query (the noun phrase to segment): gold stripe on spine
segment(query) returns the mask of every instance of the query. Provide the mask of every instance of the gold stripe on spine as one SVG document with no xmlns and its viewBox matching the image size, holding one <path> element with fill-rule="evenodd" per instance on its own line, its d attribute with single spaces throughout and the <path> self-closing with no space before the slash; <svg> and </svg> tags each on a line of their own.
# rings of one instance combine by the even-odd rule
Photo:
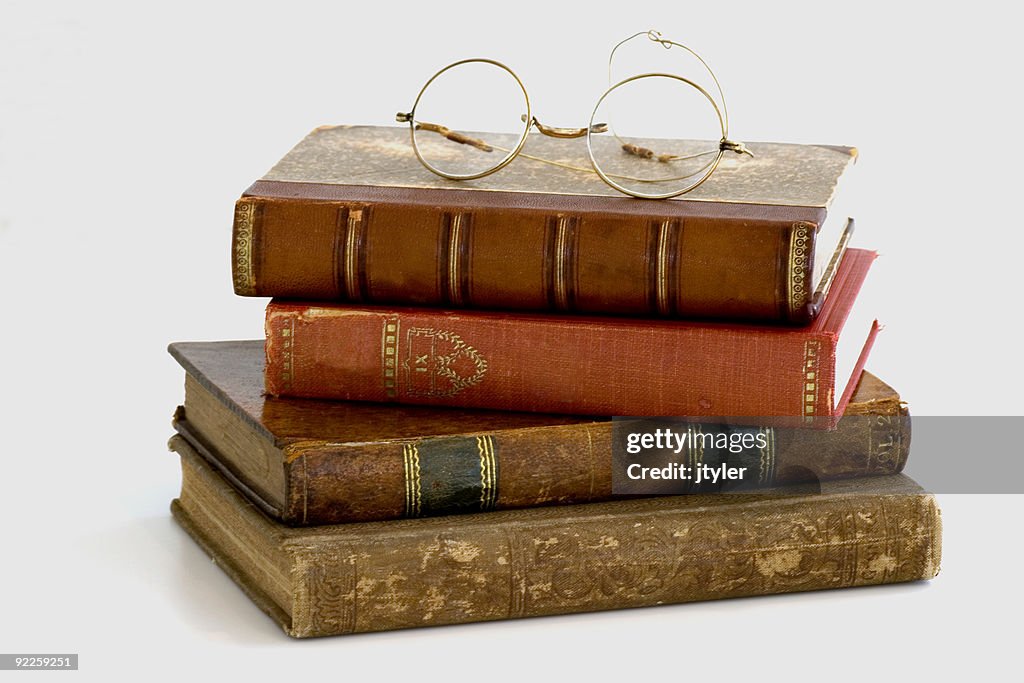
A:
<svg viewBox="0 0 1024 683">
<path fill-rule="evenodd" d="M 460 242 L 463 237 L 465 217 L 465 213 L 457 213 L 452 216 L 448 248 L 448 282 L 449 302 L 455 306 L 463 305 L 460 281 L 462 264 L 460 260 L 461 248 Z"/>
<path fill-rule="evenodd" d="M 811 223 L 801 221 L 793 223 L 790 234 L 787 280 L 787 300 L 789 317 L 795 317 L 809 304 L 811 293 L 808 281 L 810 270 L 809 265 L 811 261 L 810 236 L 816 226 Z"/>
<path fill-rule="evenodd" d="M 397 363 L 399 344 L 400 322 L 397 317 L 389 317 L 384 320 L 382 328 L 381 361 L 383 387 L 387 398 L 394 399 L 397 395 Z"/>
<path fill-rule="evenodd" d="M 303 512 L 302 519 L 304 524 L 308 522 L 308 500 L 309 496 L 308 489 L 309 478 L 308 471 L 308 462 L 305 452 L 302 456 L 303 488 Z"/>
<path fill-rule="evenodd" d="M 769 427 L 760 430 L 764 438 L 764 445 L 760 450 L 760 461 L 758 483 L 764 485 L 769 485 L 773 482 L 775 465 L 775 436 L 773 428 Z"/>
<path fill-rule="evenodd" d="M 286 392 L 292 389 L 294 376 L 293 357 L 293 350 L 295 337 L 294 332 L 295 318 L 292 316 L 288 316 L 281 330 L 282 367 L 281 378 L 282 387 Z"/>
<path fill-rule="evenodd" d="M 348 210 L 346 222 L 344 269 L 344 279 L 347 299 L 353 301 L 361 300 L 362 293 L 360 289 L 359 266 L 359 250 L 362 246 L 360 238 L 360 233 L 365 212 L 360 208 Z"/>
<path fill-rule="evenodd" d="M 687 425 L 687 431 L 686 440 L 684 445 L 685 455 L 683 459 L 687 467 L 692 467 L 693 435 L 692 425 Z"/>
<path fill-rule="evenodd" d="M 412 450 L 413 454 L 414 494 L 414 509 L 417 516 L 421 514 L 421 493 L 420 462 L 418 449 L 414 443 Z"/>
<path fill-rule="evenodd" d="M 560 215 L 557 221 L 556 230 L 553 273 L 555 280 L 554 294 L 555 294 L 555 307 L 560 310 L 569 310 L 569 285 L 568 280 L 571 264 L 568 263 L 571 220 L 568 216 Z"/>
<path fill-rule="evenodd" d="M 670 233 L 672 222 L 669 218 L 659 224 L 657 242 L 656 275 L 656 299 L 658 312 L 663 315 L 668 315 L 671 311 L 669 291 L 669 251 Z"/>
<path fill-rule="evenodd" d="M 765 479 L 766 461 L 766 457 L 765 448 L 761 448 L 760 451 L 759 463 L 758 478 L 758 484 L 761 485 L 763 484 Z"/>
<path fill-rule="evenodd" d="M 482 435 L 476 438 L 478 449 L 481 484 L 480 505 L 480 510 L 486 510 L 486 497 L 488 477 L 487 474 L 487 465 L 485 448 Z"/>
<path fill-rule="evenodd" d="M 490 440 L 487 436 L 483 437 L 484 455 L 487 468 L 486 476 L 482 478 L 484 486 L 481 493 L 482 506 L 482 510 L 486 511 L 492 509 L 493 505 L 493 493 L 495 488 L 493 454 L 491 450 Z"/>
<path fill-rule="evenodd" d="M 493 440 L 488 436 L 488 444 L 492 467 L 492 479 L 493 481 L 491 497 L 491 507 L 492 509 L 496 508 L 499 489 L 498 488 L 498 466 L 494 448 Z"/>
<path fill-rule="evenodd" d="M 477 436 L 478 451 L 480 456 L 481 485 L 480 504 L 481 511 L 493 510 L 496 504 L 497 490 L 496 466 L 493 448 L 493 442 L 490 436 Z"/>
<path fill-rule="evenodd" d="M 233 242 L 233 283 L 236 294 L 244 296 L 256 296 L 253 256 L 253 241 L 256 204 L 251 201 L 241 200 L 236 203 Z"/>
<path fill-rule="evenodd" d="M 486 436 L 485 439 L 487 450 L 489 464 L 490 478 L 489 492 L 487 506 L 487 510 L 493 510 L 496 506 L 498 492 L 497 469 L 497 465 L 494 450 L 493 441 L 490 436 Z"/>
<path fill-rule="evenodd" d="M 703 437 L 704 435 L 699 424 L 695 426 L 695 432 L 697 436 L 697 443 L 698 445 L 694 457 L 694 468 L 695 470 L 703 464 L 704 450 L 704 441 Z"/>
<path fill-rule="evenodd" d="M 421 477 L 418 448 L 415 444 L 406 444 L 403 448 L 403 460 L 405 480 L 405 517 L 415 518 L 421 516 Z"/>
<path fill-rule="evenodd" d="M 807 340 L 805 343 L 803 369 L 803 388 L 802 392 L 803 402 L 803 417 L 805 422 L 813 422 L 817 403 L 819 375 L 819 361 L 821 346 L 820 340 Z"/>
<path fill-rule="evenodd" d="M 687 442 L 686 446 L 687 450 L 686 460 L 687 464 L 690 469 L 690 481 L 694 481 L 696 477 L 697 457 L 697 442 L 696 437 L 697 431 L 694 426 L 687 424 Z"/>
<path fill-rule="evenodd" d="M 402 483 L 406 484 L 406 517 L 413 517 L 413 506 L 412 483 L 413 479 L 412 470 L 412 457 L 409 451 L 409 444 L 401 446 L 401 459 Z"/>
</svg>

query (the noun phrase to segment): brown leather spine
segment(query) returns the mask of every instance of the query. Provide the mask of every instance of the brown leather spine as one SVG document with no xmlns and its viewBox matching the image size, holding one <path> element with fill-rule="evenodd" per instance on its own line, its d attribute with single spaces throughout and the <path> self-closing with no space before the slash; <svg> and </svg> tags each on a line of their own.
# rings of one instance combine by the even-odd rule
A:
<svg viewBox="0 0 1024 683">
<path fill-rule="evenodd" d="M 594 502 L 612 499 L 612 425 L 608 422 L 521 430 L 502 430 L 481 435 L 456 437 L 465 456 L 465 471 L 449 471 L 450 484 L 458 484 L 460 479 L 480 476 L 475 457 L 480 439 L 488 439 L 499 462 L 495 505 L 467 507 L 466 512 Z M 420 471 L 411 474 L 404 464 L 411 445 L 420 455 L 429 449 L 431 438 L 400 442 L 381 442 L 372 444 L 300 445 L 286 449 L 288 490 L 283 521 L 293 525 L 312 525 L 425 516 L 419 508 L 408 505 L 406 491 L 419 485 Z M 885 412 L 843 418 L 835 430 L 825 431 L 795 428 L 774 429 L 771 458 L 761 463 L 763 471 L 752 475 L 766 486 L 821 481 L 854 477 L 893 474 L 902 470 L 909 454 L 911 423 L 907 411 L 896 402 Z M 449 508 L 442 513 L 459 512 Z"/>
<path fill-rule="evenodd" d="M 811 318 L 812 274 L 816 231 L 826 212 L 822 209 L 702 202 L 637 202 L 594 197 L 527 195 L 503 192 L 474 192 L 322 185 L 261 181 L 237 202 L 233 238 L 234 283 L 237 294 L 370 303 L 639 315 L 655 317 L 706 317 L 807 323 Z"/>
</svg>

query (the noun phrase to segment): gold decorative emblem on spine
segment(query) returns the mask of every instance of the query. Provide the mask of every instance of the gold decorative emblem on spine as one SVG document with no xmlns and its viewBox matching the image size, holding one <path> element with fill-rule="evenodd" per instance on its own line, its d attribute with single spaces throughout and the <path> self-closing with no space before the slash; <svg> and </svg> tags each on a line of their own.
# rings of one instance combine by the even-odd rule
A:
<svg viewBox="0 0 1024 683">
<path fill-rule="evenodd" d="M 397 394 L 397 366 L 400 326 L 400 320 L 396 317 L 385 319 L 382 330 L 382 379 L 387 398 L 394 399 Z"/>
<path fill-rule="evenodd" d="M 497 469 L 492 438 L 486 435 L 476 437 L 480 459 L 481 480 L 480 511 L 490 511 L 496 507 L 498 485 L 497 476 Z"/>
<path fill-rule="evenodd" d="M 284 391 L 291 390 L 294 376 L 293 359 L 294 331 L 294 317 L 290 316 L 285 319 L 284 325 L 281 330 L 282 366 L 281 380 Z"/>
<path fill-rule="evenodd" d="M 402 367 L 405 378 L 405 391 L 411 396 L 447 397 L 480 383 L 488 369 L 488 362 L 474 347 L 469 345 L 458 335 L 449 331 L 413 327 L 406 332 L 406 347 Z"/>
<path fill-rule="evenodd" d="M 344 280 L 347 298 L 352 301 L 361 300 L 359 272 L 359 251 L 362 246 L 360 236 L 365 211 L 361 208 L 348 209 L 346 223 L 344 269 Z"/>
<path fill-rule="evenodd" d="M 236 204 L 234 226 L 233 249 L 233 282 L 235 293 L 244 296 L 256 296 L 254 267 L 253 262 L 253 239 L 256 208 L 255 202 L 240 199 Z"/>
<path fill-rule="evenodd" d="M 461 251 L 460 247 L 464 229 L 465 214 L 457 213 L 452 216 L 448 248 L 448 288 L 450 303 L 455 306 L 463 306 L 462 289 L 460 285 L 460 279 L 462 264 L 460 258 Z"/>
<path fill-rule="evenodd" d="M 805 422 L 813 422 L 817 403 L 819 375 L 818 371 L 821 343 L 818 339 L 805 341 L 803 369 L 803 417 Z"/>
<path fill-rule="evenodd" d="M 774 480 L 774 475 L 776 463 L 776 456 L 775 435 L 774 428 L 769 427 L 759 430 L 764 436 L 764 445 L 760 450 L 760 461 L 758 483 L 762 485 L 771 485 Z"/>
<path fill-rule="evenodd" d="M 421 513 L 421 477 L 419 455 L 417 444 L 406 444 L 403 448 L 403 457 L 405 492 L 405 516 L 412 518 L 419 517 Z"/>
<path fill-rule="evenodd" d="M 793 224 L 790 236 L 787 282 L 787 288 L 789 315 L 794 318 L 809 303 L 810 291 L 808 280 L 809 266 L 812 254 L 810 247 L 811 235 L 815 228 L 814 224 L 800 221 Z"/>
</svg>

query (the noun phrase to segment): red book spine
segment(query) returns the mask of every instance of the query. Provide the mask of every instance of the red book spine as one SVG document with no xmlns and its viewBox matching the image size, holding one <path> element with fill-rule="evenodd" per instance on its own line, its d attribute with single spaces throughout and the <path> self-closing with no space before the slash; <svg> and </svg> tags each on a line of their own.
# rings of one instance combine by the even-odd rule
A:
<svg viewBox="0 0 1024 683">
<path fill-rule="evenodd" d="M 837 280 L 818 322 L 800 329 L 746 325 L 422 309 L 310 305 L 272 301 L 266 312 L 266 389 L 273 395 L 456 406 L 556 413 L 607 415 L 775 416 L 832 417 L 835 398 L 835 346 L 845 315 L 867 272 L 874 254 L 850 249 L 837 274 Z"/>
</svg>

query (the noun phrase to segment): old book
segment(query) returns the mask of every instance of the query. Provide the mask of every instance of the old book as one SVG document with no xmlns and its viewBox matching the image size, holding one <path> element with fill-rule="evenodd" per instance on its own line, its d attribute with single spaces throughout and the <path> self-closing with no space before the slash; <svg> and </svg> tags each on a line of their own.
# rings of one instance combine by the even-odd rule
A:
<svg viewBox="0 0 1024 683">
<path fill-rule="evenodd" d="M 858 322 L 840 337 L 875 253 L 851 248 L 843 258 L 832 289 L 814 323 L 803 328 L 724 323 L 527 314 L 311 304 L 273 300 L 266 310 L 266 390 L 273 395 L 592 415 L 625 415 L 736 416 L 829 418 L 843 414 L 878 325 Z"/>
<path fill-rule="evenodd" d="M 855 162 L 856 150 L 847 147 L 751 143 L 755 158 L 734 159 L 730 154 L 706 183 L 684 197 L 662 201 L 637 200 L 617 193 L 592 173 L 576 172 L 520 157 L 499 173 L 473 181 L 448 181 L 428 172 L 415 158 L 406 128 L 338 126 L 316 129 L 244 193 L 236 205 L 233 236 L 233 275 L 235 291 L 241 295 L 406 305 L 628 314 L 659 317 L 713 317 L 806 323 L 816 314 L 849 236 L 846 211 L 839 205 L 849 194 L 837 190 Z M 527 140 L 525 153 L 587 167 L 585 142 L 537 136 Z"/>
<path fill-rule="evenodd" d="M 847 480 L 827 486 L 820 494 L 781 491 L 773 495 L 719 495 L 664 497 L 425 519 L 334 525 L 297 529 L 274 522 L 247 501 L 180 437 L 174 436 L 169 446 L 180 454 L 184 480 L 180 497 L 171 504 L 175 519 L 242 589 L 291 636 L 308 637 L 655 605 L 724 598 L 922 580 L 938 574 L 941 550 L 941 523 L 936 501 L 903 475 Z"/>
<path fill-rule="evenodd" d="M 550 415 L 383 405 L 368 403 L 272 398 L 262 393 L 263 342 L 172 343 L 170 352 L 186 370 L 184 407 L 176 412 L 175 427 L 202 455 L 265 513 L 292 526 L 391 519 L 598 501 L 612 497 L 612 425 L 608 420 Z M 834 431 L 776 428 L 756 478 L 766 485 L 900 472 L 908 457 L 911 433 L 907 409 L 893 389 L 865 371 L 844 416 Z"/>
</svg>

